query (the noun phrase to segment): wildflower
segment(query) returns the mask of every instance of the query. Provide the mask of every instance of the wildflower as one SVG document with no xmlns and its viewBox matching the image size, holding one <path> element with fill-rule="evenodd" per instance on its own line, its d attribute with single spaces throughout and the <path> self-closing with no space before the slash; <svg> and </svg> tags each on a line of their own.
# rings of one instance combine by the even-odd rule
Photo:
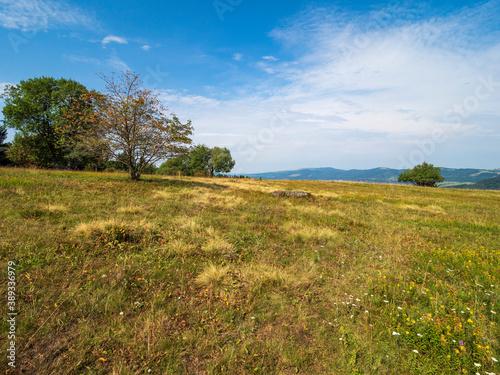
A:
<svg viewBox="0 0 500 375">
<path fill-rule="evenodd" d="M 418 350 L 415 349 L 415 350 L 412 351 L 416 354 L 419 354 Z"/>
<path fill-rule="evenodd" d="M 395 331 L 393 331 L 392 334 L 392 335 L 396 336 L 394 335 L 399 335 L 401 334 Z"/>
<path fill-rule="evenodd" d="M 492 357 L 492 359 L 494 362 L 498 362 L 498 360 L 496 358 Z"/>
<path fill-rule="evenodd" d="M 460 347 L 461 346 L 465 345 L 464 344 L 464 343 L 461 339 L 459 342 Z"/>
<path fill-rule="evenodd" d="M 120 315 L 124 315 L 123 310 L 122 312 L 121 310 Z"/>
<path fill-rule="evenodd" d="M 339 338 L 340 341 L 344 340 L 342 339 L 344 338 Z"/>
<path fill-rule="evenodd" d="M 419 333 L 416 335 L 419 337 L 423 337 L 423 335 Z"/>
<path fill-rule="evenodd" d="M 477 363 L 475 363 L 473 364 L 477 367 L 481 367 L 481 364 Z"/>
</svg>

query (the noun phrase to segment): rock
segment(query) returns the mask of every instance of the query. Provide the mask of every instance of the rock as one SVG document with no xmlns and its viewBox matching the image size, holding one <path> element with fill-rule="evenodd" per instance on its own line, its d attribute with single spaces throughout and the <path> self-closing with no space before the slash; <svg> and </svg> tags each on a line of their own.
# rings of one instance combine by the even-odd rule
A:
<svg viewBox="0 0 500 375">
<path fill-rule="evenodd" d="M 284 190 L 278 190 L 280 191 L 275 191 L 271 194 L 275 197 L 299 197 L 297 198 L 307 197 L 311 196 L 311 194 L 306 192 L 300 191 L 290 190 L 292 191 Z"/>
</svg>

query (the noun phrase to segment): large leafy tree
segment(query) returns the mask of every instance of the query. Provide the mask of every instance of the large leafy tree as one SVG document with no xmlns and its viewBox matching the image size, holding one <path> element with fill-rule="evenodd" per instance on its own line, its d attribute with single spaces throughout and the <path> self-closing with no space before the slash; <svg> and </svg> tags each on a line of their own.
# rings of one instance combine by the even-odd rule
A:
<svg viewBox="0 0 500 375">
<path fill-rule="evenodd" d="M 424 162 L 422 164 L 415 166 L 412 170 L 408 169 L 401 173 L 398 177 L 398 182 L 410 182 L 418 186 L 424 186 L 435 187 L 439 183 L 444 181 L 445 179 L 441 174 L 441 168 L 435 167 L 431 164 Z"/>
<path fill-rule="evenodd" d="M 138 74 L 127 71 L 117 75 L 113 74 L 109 76 L 99 74 L 106 84 L 104 93 L 91 92 L 84 96 L 82 100 L 77 100 L 66 115 L 71 124 L 68 128 L 80 139 L 79 144 L 84 146 L 89 152 L 103 156 L 109 155 L 116 160 L 120 160 L 127 166 L 130 176 L 133 180 L 138 180 L 148 167 L 160 160 L 165 159 L 186 151 L 187 147 L 191 142 L 192 127 L 190 121 L 183 125 L 175 115 L 170 119 L 166 114 L 167 109 L 163 107 L 157 95 L 151 91 L 143 88 Z"/>
<path fill-rule="evenodd" d="M 210 155 L 210 159 L 208 164 L 211 176 L 213 176 L 214 172 L 221 173 L 229 173 L 233 168 L 236 162 L 232 158 L 229 149 L 225 148 L 215 147 L 211 149 Z"/>
<path fill-rule="evenodd" d="M 4 116 L 4 122 L 7 127 L 17 130 L 12 147 L 8 154 L 10 159 L 20 164 L 30 164 L 42 167 L 62 167 L 66 165 L 67 148 L 63 147 L 57 128 L 61 126 L 65 120 L 63 116 L 64 109 L 69 105 L 72 100 L 78 98 L 87 93 L 87 88 L 74 80 L 61 78 L 57 79 L 50 77 L 40 77 L 22 81 L 16 85 L 8 85 L 1 97 L 5 100 L 5 105 L 2 111 Z"/>
</svg>

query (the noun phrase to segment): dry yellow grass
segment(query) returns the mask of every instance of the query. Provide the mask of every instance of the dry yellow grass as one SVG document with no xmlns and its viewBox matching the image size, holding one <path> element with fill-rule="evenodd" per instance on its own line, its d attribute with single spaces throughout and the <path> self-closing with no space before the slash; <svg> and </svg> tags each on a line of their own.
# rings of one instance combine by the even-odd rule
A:
<svg viewBox="0 0 500 375">
<path fill-rule="evenodd" d="M 289 232 L 306 240 L 322 240 L 326 241 L 338 237 L 339 233 L 334 229 L 328 227 L 324 227 L 309 225 L 304 225 L 301 221 L 291 220 L 280 226 L 284 231 Z"/>
<path fill-rule="evenodd" d="M 218 266 L 210 262 L 203 270 L 195 279 L 196 283 L 204 287 L 218 287 L 224 282 L 227 275 L 229 271 L 229 267 L 225 266 Z"/>
<path fill-rule="evenodd" d="M 89 222 L 82 222 L 78 224 L 74 229 L 75 234 L 80 234 L 86 236 L 104 232 L 107 228 L 125 228 L 133 230 L 136 229 L 143 229 L 150 230 L 155 227 L 154 223 L 148 220 L 144 219 L 137 221 L 132 222 L 113 218 L 106 220 L 96 220 Z"/>
<path fill-rule="evenodd" d="M 208 251 L 222 250 L 226 251 L 231 249 L 232 245 L 227 241 L 216 233 L 215 229 L 212 227 L 206 228 L 206 232 L 209 238 L 202 247 L 203 250 Z"/>
<path fill-rule="evenodd" d="M 129 205 L 127 206 L 123 206 L 118 208 L 117 211 L 119 213 L 127 213 L 136 214 L 141 213 L 145 210 L 140 206 L 136 205 Z"/>
<path fill-rule="evenodd" d="M 64 212 L 68 210 L 68 208 L 66 205 L 60 204 L 46 203 L 48 204 L 43 204 L 40 206 L 41 208 L 50 212 Z"/>
<path fill-rule="evenodd" d="M 400 208 L 409 210 L 420 211 L 437 214 L 446 214 L 445 210 L 441 207 L 436 205 L 422 206 L 424 207 L 413 204 L 402 204 L 397 206 Z"/>
</svg>

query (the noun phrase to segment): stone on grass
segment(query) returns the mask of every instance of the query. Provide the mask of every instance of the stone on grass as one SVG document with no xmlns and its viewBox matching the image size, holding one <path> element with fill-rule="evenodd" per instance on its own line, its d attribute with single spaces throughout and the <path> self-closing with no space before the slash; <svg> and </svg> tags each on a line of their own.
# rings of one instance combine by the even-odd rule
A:
<svg viewBox="0 0 500 375">
<path fill-rule="evenodd" d="M 278 190 L 280 191 L 275 191 L 271 194 L 275 197 L 295 197 L 299 198 L 312 196 L 311 195 L 311 194 L 306 192 L 300 191 L 290 190 L 292 191 L 284 190 Z"/>
</svg>

